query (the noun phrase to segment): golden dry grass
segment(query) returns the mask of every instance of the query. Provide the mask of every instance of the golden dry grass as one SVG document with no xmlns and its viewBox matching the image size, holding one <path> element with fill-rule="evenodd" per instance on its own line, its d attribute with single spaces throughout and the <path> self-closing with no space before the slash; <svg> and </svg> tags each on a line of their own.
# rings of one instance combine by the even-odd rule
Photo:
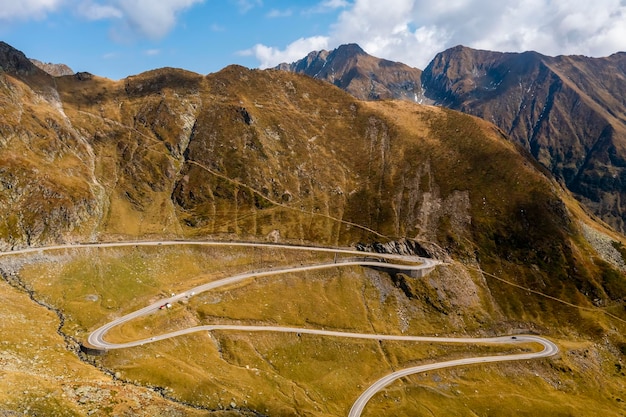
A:
<svg viewBox="0 0 626 417">
<path fill-rule="evenodd" d="M 271 415 L 291 415 L 297 412 L 318 416 L 343 416 L 367 385 L 390 371 L 415 364 L 478 355 L 511 352 L 511 347 L 466 346 L 349 340 L 304 335 L 221 331 L 197 334 L 120 351 L 112 351 L 95 361 L 121 375 L 122 379 L 165 388 L 170 396 L 195 405 L 211 408 L 230 407 L 230 403 Z M 214 323 L 271 324 L 370 332 L 418 334 L 463 333 L 466 325 L 480 329 L 467 315 L 461 323 L 427 305 L 418 287 L 413 288 L 420 301 L 411 301 L 382 274 L 352 268 L 254 279 L 227 289 L 207 293 L 114 330 L 110 340 L 129 340 L 193 325 Z M 620 391 L 625 379 L 614 367 L 615 355 L 599 345 L 579 337 L 558 341 L 564 351 L 559 358 L 513 364 L 480 365 L 410 377 L 390 386 L 366 407 L 366 415 L 428 415 L 428 411 L 453 415 L 481 414 L 495 415 L 497 409 L 508 415 L 529 410 L 530 415 L 565 415 L 575 409 L 578 415 L 593 415 L 594 409 L 618 416 Z M 171 247 L 150 247 L 59 251 L 24 268 L 21 274 L 44 300 L 52 300 L 66 312 L 67 320 L 64 331 L 84 340 L 88 331 L 121 314 L 143 306 L 163 293 L 183 291 L 203 281 L 270 264 L 274 266 L 320 261 L 320 257 L 294 251 L 218 248 Z M 602 382 L 603 390 L 587 389 L 585 382 L 590 377 Z M 589 363 L 582 360 L 584 355 L 596 355 Z"/>
</svg>

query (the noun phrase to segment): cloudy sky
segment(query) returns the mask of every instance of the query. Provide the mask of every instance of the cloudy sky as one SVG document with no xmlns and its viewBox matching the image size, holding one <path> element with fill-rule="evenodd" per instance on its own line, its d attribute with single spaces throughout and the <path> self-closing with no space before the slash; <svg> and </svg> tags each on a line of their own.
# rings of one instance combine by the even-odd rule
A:
<svg viewBox="0 0 626 417">
<path fill-rule="evenodd" d="M 459 44 L 481 49 L 516 52 L 534 50 L 547 55 L 574 54 L 605 56 L 618 51 L 626 51 L 626 0 L 426 0 L 301 0 L 297 1 L 267 0 L 0 0 L 0 39 L 22 51 L 29 57 L 51 62 L 68 64 L 74 71 L 85 71 L 115 79 L 164 66 L 180 67 L 204 74 L 216 71 L 231 63 L 263 68 L 300 59 L 312 50 L 332 49 L 343 43 L 357 43 L 372 55 L 402 62 L 423 69 L 436 53 Z"/>
</svg>

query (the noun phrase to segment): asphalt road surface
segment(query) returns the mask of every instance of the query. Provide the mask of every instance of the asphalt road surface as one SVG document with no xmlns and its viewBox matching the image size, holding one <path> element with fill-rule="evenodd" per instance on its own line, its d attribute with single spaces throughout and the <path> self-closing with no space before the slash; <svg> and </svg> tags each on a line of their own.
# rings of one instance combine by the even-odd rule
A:
<svg viewBox="0 0 626 417">
<path fill-rule="evenodd" d="M 544 338 L 536 336 L 519 335 L 491 338 L 436 338 L 436 341 L 448 343 L 483 344 L 501 344 L 524 343 L 534 342 L 543 345 L 544 349 L 538 352 L 506 355 L 489 356 L 465 358 L 456 360 L 427 364 L 403 369 L 387 375 L 377 381 L 362 393 L 353 405 L 348 415 L 350 417 L 359 417 L 370 399 L 388 385 L 400 378 L 410 375 L 437 369 L 459 366 L 481 363 L 526 360 L 534 359 L 556 355 L 560 349 L 552 342 Z"/>
<path fill-rule="evenodd" d="M 521 344 L 536 343 L 543 346 L 543 350 L 529 353 L 476 357 L 434 363 L 403 369 L 384 376 L 365 390 L 353 405 L 349 413 L 348 417 L 359 417 L 369 400 L 388 385 L 405 376 L 436 369 L 480 363 L 527 360 L 552 356 L 558 353 L 558 347 L 547 339 L 537 336 L 520 335 L 486 338 L 458 338 L 373 334 L 347 332 L 278 326 L 209 325 L 193 327 L 144 339 L 122 343 L 113 343 L 106 341 L 105 336 L 113 328 L 136 318 L 154 313 L 164 305 L 224 286 L 255 277 L 274 276 L 279 274 L 355 265 L 377 267 L 382 267 L 406 272 L 422 270 L 429 271 L 442 263 L 436 260 L 414 256 L 407 256 L 369 253 L 343 249 L 256 243 L 229 242 L 171 241 L 142 241 L 140 242 L 125 242 L 60 245 L 41 248 L 30 248 L 0 253 L 0 257 L 9 255 L 33 253 L 74 248 L 99 248 L 133 246 L 182 245 L 267 247 L 281 249 L 329 252 L 353 256 L 349 258 L 340 258 L 335 262 L 238 274 L 201 285 L 171 297 L 162 299 L 150 305 L 109 322 L 91 333 L 88 338 L 88 343 L 93 348 L 106 350 L 128 348 L 196 332 L 229 331 L 252 332 L 272 332 L 295 333 L 332 337 L 423 342 L 470 344 Z"/>
</svg>

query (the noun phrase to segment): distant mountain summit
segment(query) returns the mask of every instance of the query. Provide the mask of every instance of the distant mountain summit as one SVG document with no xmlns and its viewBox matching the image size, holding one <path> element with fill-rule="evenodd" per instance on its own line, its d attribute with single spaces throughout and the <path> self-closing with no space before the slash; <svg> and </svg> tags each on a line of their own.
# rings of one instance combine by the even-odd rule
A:
<svg viewBox="0 0 626 417">
<path fill-rule="evenodd" d="M 74 75 L 74 71 L 69 66 L 62 64 L 45 63 L 39 60 L 27 58 L 23 53 L 4 42 L 0 41 L 0 71 L 20 76 L 24 76 L 43 75 L 42 71 L 45 73 L 56 77 L 68 75 Z"/>
<path fill-rule="evenodd" d="M 618 53 L 605 58 L 592 58 L 581 56 L 548 57 L 535 52 L 505 53 L 475 50 L 460 45 L 438 54 L 423 72 L 422 81 L 426 96 L 438 104 L 481 117 L 498 125 L 516 142 L 522 145 L 597 214 L 619 230 L 626 231 L 626 53 Z"/>
<path fill-rule="evenodd" d="M 332 51 L 314 51 L 295 63 L 278 65 L 277 69 L 299 73 L 330 82 L 362 100 L 405 99 L 422 103 L 436 104 L 481 117 L 497 125 L 514 141 L 525 148 L 584 204 L 618 230 L 626 233 L 626 53 L 618 53 L 605 58 L 590 58 L 582 56 L 548 57 L 532 51 L 521 53 L 505 53 L 471 49 L 463 46 L 456 46 L 438 54 L 423 72 L 407 65 L 370 56 L 356 44 L 346 44 Z"/>
<path fill-rule="evenodd" d="M 292 72 L 305 74 L 318 79 L 327 81 L 348 92 L 359 99 L 366 100 L 393 99 L 404 99 L 414 101 L 419 101 L 423 98 L 421 86 L 421 70 L 404 64 L 374 57 L 368 54 L 358 44 L 345 44 L 331 51 L 324 50 L 311 52 L 304 58 L 292 63 L 283 63 L 277 66 L 276 69 Z"/>
<path fill-rule="evenodd" d="M 68 66 L 64 64 L 45 63 L 41 61 L 34 59 L 30 59 L 31 62 L 44 71 L 49 74 L 55 77 L 70 75 L 74 75 L 74 71 Z"/>
</svg>

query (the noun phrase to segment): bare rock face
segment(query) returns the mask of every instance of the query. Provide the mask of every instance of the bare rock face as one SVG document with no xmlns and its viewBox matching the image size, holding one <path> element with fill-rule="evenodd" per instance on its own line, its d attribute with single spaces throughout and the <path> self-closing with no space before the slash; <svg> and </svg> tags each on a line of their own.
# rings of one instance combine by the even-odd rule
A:
<svg viewBox="0 0 626 417">
<path fill-rule="evenodd" d="M 22 52 L 17 50 L 4 42 L 0 42 L 0 72 L 5 72 L 20 75 L 31 75 L 40 71 Z"/>
<path fill-rule="evenodd" d="M 68 66 L 64 64 L 45 63 L 41 61 L 34 59 L 30 59 L 31 62 L 44 71 L 49 74 L 55 77 L 65 76 L 74 74 L 74 71 Z"/>
<path fill-rule="evenodd" d="M 305 74 L 318 79 L 327 81 L 348 92 L 359 99 L 366 100 L 391 99 L 404 99 L 412 101 L 419 101 L 423 98 L 420 79 L 422 71 L 404 64 L 377 58 L 368 54 L 356 44 L 343 45 L 332 51 L 321 50 L 312 52 L 306 57 L 290 64 L 286 63 L 281 64 L 275 69 Z"/>
<path fill-rule="evenodd" d="M 0 71 L 20 76 L 39 75 L 43 72 L 56 77 L 68 75 L 73 75 L 74 73 L 70 67 L 64 64 L 45 63 L 35 59 L 29 59 L 20 51 L 5 43 L 0 41 Z"/>
<path fill-rule="evenodd" d="M 357 250 L 366 252 L 381 253 L 407 255 L 412 255 L 432 257 L 432 254 L 428 252 L 428 250 L 420 245 L 417 241 L 404 239 L 397 241 L 392 241 L 383 243 L 379 242 L 375 242 L 370 244 L 364 244 L 360 243 L 356 245 Z"/>
<path fill-rule="evenodd" d="M 579 56 L 546 57 L 535 52 L 515 53 L 501 53 L 476 50 L 459 46 L 438 54 L 424 71 L 422 78 L 426 96 L 438 104 L 478 116 L 494 123 L 530 152 L 537 160 L 569 188 L 584 203 L 614 227 L 624 232 L 626 227 L 626 117 L 626 52 L 599 59 Z"/>
</svg>

